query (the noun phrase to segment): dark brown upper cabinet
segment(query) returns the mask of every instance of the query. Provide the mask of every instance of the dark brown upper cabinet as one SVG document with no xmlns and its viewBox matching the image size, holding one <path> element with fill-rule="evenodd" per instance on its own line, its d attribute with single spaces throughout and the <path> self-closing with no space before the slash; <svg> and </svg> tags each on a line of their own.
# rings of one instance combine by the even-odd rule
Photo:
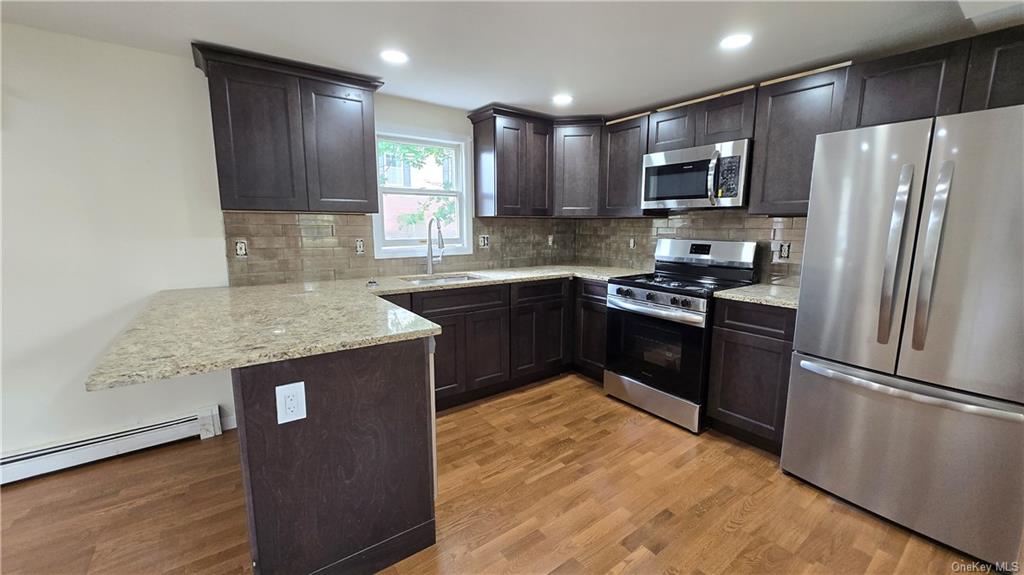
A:
<svg viewBox="0 0 1024 575">
<path fill-rule="evenodd" d="M 208 76 L 217 167 L 222 210 L 323 211 L 365 213 L 378 211 L 372 94 L 382 85 L 380 79 L 205 43 L 192 43 L 195 64 Z"/>
<path fill-rule="evenodd" d="M 696 110 L 695 145 L 699 146 L 731 141 L 753 137 L 757 92 L 756 87 L 706 100 L 691 106 Z"/>
<path fill-rule="evenodd" d="M 756 126 L 750 182 L 750 196 L 749 213 L 780 216 L 807 215 L 814 148 L 817 134 L 840 130 L 847 68 L 841 68 L 781 82 L 760 86 L 758 93 Z"/>
<path fill-rule="evenodd" d="M 526 136 L 527 140 L 525 149 L 526 155 L 524 164 L 525 176 L 524 180 L 526 193 L 526 215 L 551 215 L 553 211 L 553 129 L 550 123 L 542 121 L 532 121 L 527 123 Z"/>
<path fill-rule="evenodd" d="M 970 50 L 970 40 L 962 40 L 863 63 L 856 63 L 849 69 L 843 111 L 842 130 L 918 119 L 959 112 Z"/>
<path fill-rule="evenodd" d="M 480 217 L 499 216 L 551 216 L 554 208 L 552 189 L 553 163 L 552 126 L 550 120 L 523 114 L 512 108 L 489 106 L 473 112 L 468 116 L 474 125 L 474 155 L 475 161 L 476 215 Z"/>
<path fill-rule="evenodd" d="M 696 117 L 699 111 L 695 106 L 682 106 L 653 113 L 649 117 L 648 139 L 646 153 L 653 153 L 691 147 L 695 145 L 695 133 Z"/>
<path fill-rule="evenodd" d="M 221 203 L 223 209 L 286 210 L 303 211 L 308 209 L 307 188 L 302 133 L 302 117 L 299 79 L 285 74 L 214 61 L 207 67 Z"/>
<path fill-rule="evenodd" d="M 602 167 L 604 182 L 600 189 L 599 215 L 620 217 L 641 215 L 641 182 L 643 175 L 643 156 L 647 153 L 649 116 L 645 115 L 639 117 L 606 125 L 603 131 Z"/>
<path fill-rule="evenodd" d="M 961 110 L 966 112 L 1015 105 L 1024 104 L 1024 26 L 1016 26 L 976 37 L 972 39 L 969 62 Z"/>
<path fill-rule="evenodd" d="M 554 131 L 554 179 L 555 215 L 571 217 L 590 216 L 598 215 L 601 175 L 601 140 L 602 126 L 599 122 L 585 125 L 556 125 Z"/>
<path fill-rule="evenodd" d="M 378 204 L 373 103 L 372 91 L 318 81 L 302 80 L 300 84 L 305 138 L 307 184 L 310 211 L 376 213 Z"/>
</svg>

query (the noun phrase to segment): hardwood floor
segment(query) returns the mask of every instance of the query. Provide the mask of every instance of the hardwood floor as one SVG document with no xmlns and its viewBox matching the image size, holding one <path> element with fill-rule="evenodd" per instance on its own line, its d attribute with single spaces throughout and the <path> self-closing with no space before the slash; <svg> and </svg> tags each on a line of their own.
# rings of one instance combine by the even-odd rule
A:
<svg viewBox="0 0 1024 575">
<path fill-rule="evenodd" d="M 422 573 L 786 573 L 949 573 L 954 562 L 971 560 L 829 496 L 779 471 L 776 457 L 712 431 L 696 436 L 609 398 L 585 378 L 569 375 L 443 414 L 438 421 L 439 498 L 437 504 L 438 544 L 386 570 L 387 575 Z M 2 569 L 4 573 L 234 573 L 250 571 L 236 436 L 232 433 L 211 440 L 182 442 L 2 488 Z"/>
</svg>

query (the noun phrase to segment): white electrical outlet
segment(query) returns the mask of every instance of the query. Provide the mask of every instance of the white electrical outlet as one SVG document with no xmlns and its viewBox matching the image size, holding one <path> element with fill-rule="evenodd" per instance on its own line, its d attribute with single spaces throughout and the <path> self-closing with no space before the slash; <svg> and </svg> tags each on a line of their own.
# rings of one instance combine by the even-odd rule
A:
<svg viewBox="0 0 1024 575">
<path fill-rule="evenodd" d="M 281 385 L 275 387 L 276 398 L 277 418 L 278 424 L 286 423 L 306 418 L 306 406 L 304 384 L 303 380 L 302 381 Z"/>
<path fill-rule="evenodd" d="M 629 240 L 629 249 L 635 249 L 636 247 L 636 241 L 635 237 L 630 237 Z"/>
<path fill-rule="evenodd" d="M 548 235 L 547 238 L 547 244 L 549 247 L 554 245 L 554 236 L 552 235 Z"/>
<path fill-rule="evenodd" d="M 355 250 L 357 255 L 361 255 L 365 254 L 365 245 L 363 239 L 355 239 Z"/>
<path fill-rule="evenodd" d="M 490 243 L 489 242 L 489 235 L 479 235 L 478 242 L 478 246 L 482 248 L 489 248 Z"/>
<path fill-rule="evenodd" d="M 235 240 L 235 253 L 236 257 L 247 257 L 247 240 Z"/>
</svg>

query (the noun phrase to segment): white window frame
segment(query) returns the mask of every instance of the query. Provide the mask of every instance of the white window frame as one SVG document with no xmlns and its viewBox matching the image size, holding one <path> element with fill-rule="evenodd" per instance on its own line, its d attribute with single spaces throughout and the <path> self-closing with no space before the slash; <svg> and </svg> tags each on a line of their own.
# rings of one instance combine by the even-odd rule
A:
<svg viewBox="0 0 1024 575">
<path fill-rule="evenodd" d="M 468 255 L 473 253 L 474 240 L 473 232 L 474 196 L 469 175 L 471 168 L 469 155 L 470 139 L 454 137 L 448 134 L 437 134 L 425 133 L 409 130 L 383 130 L 376 133 L 374 151 L 374 165 L 379 164 L 376 155 L 377 141 L 383 139 L 413 144 L 440 144 L 456 148 L 454 174 L 461 208 L 459 226 L 463 236 L 462 243 L 457 244 L 445 238 L 444 255 Z M 420 240 L 417 245 L 385 243 L 383 222 L 384 194 L 391 193 L 433 195 L 445 195 L 437 190 L 419 190 L 378 185 L 378 212 L 372 215 L 374 258 L 379 259 L 425 257 L 427 252 L 426 240 Z"/>
</svg>

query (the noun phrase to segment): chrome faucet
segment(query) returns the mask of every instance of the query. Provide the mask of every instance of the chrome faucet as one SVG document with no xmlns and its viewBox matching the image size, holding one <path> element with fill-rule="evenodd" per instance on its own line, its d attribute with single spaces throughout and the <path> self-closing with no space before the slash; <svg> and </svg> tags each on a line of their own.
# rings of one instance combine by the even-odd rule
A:
<svg viewBox="0 0 1024 575">
<path fill-rule="evenodd" d="M 433 264 L 442 262 L 444 246 L 443 236 L 441 230 L 441 222 L 435 217 L 429 221 L 427 228 L 427 250 L 426 273 L 429 275 L 433 274 Z M 435 260 L 433 245 L 433 241 L 431 238 L 431 232 L 436 224 L 438 254 Z"/>
</svg>

